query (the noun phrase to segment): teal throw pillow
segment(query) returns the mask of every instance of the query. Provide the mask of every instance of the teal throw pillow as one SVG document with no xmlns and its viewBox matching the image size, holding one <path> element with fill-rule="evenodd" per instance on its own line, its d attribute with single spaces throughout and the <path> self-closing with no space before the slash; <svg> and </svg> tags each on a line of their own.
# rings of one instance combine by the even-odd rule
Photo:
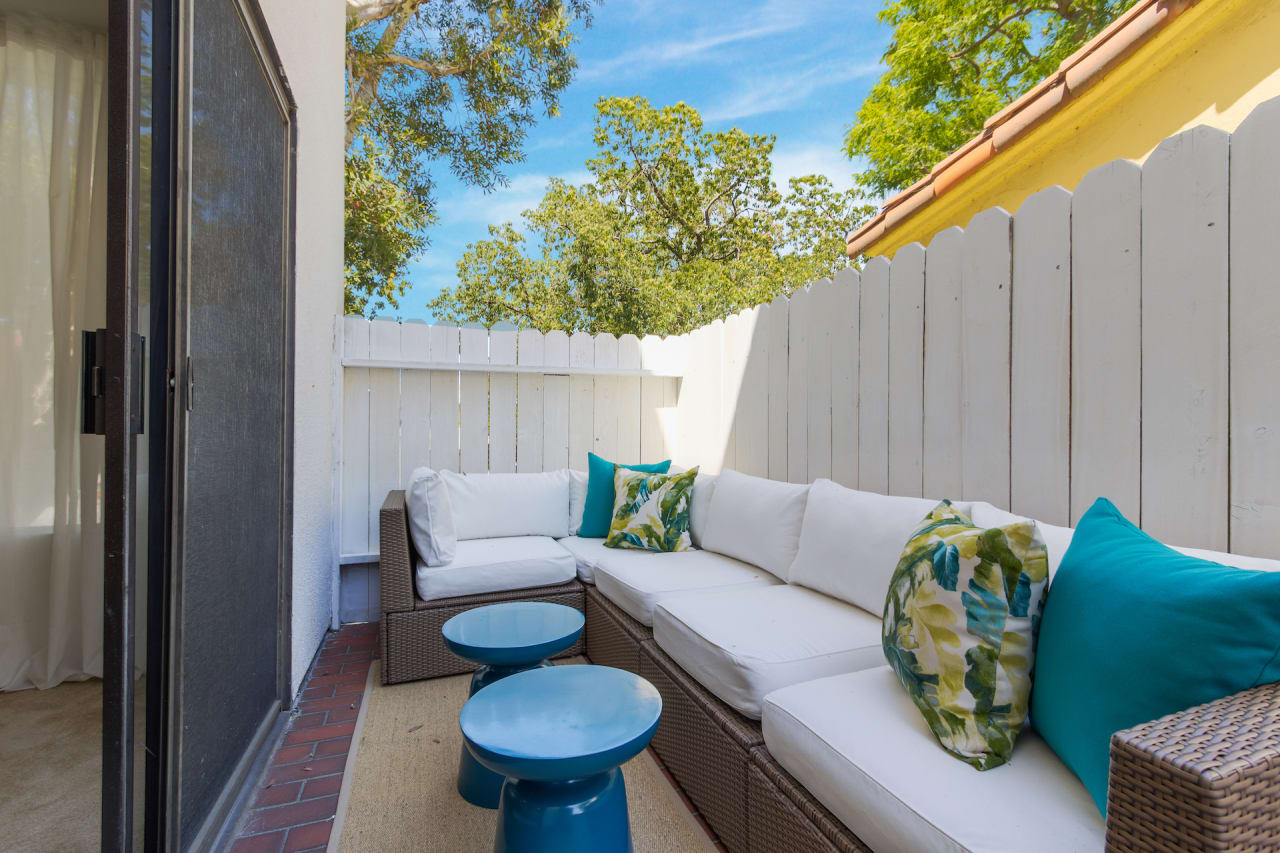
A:
<svg viewBox="0 0 1280 853">
<path fill-rule="evenodd" d="M 604 538 L 608 536 L 613 516 L 615 498 L 614 475 L 614 463 L 593 453 L 588 453 L 588 483 L 582 520 L 578 535 L 584 538 Z M 669 459 L 658 463 L 629 465 L 621 465 L 626 469 L 647 473 L 667 473 L 671 463 Z"/>
<path fill-rule="evenodd" d="M 1129 522 L 1110 501 L 1100 498 L 1082 517 L 1050 587 L 1040 626 L 1031 709 L 1031 724 L 1088 789 L 1102 814 L 1106 812 L 1110 738 L 1115 732 L 1260 685 L 1280 680 L 1280 572 L 1244 570 L 1185 555 L 1160 543 Z"/>
</svg>

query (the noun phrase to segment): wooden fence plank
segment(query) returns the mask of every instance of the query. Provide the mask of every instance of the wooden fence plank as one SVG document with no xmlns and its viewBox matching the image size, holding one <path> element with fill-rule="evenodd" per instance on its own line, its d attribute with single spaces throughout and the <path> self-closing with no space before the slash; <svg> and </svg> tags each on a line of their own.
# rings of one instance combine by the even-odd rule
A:
<svg viewBox="0 0 1280 853">
<path fill-rule="evenodd" d="M 596 454 L 612 461 L 621 461 L 618 456 L 618 429 L 619 423 L 618 400 L 618 378 L 613 376 L 596 376 L 594 384 L 594 422 L 593 449 Z M 618 341 L 612 334 L 604 333 L 594 337 L 594 358 L 596 367 L 616 367 L 618 363 Z"/>
<path fill-rule="evenodd" d="M 400 370 L 375 369 L 370 371 L 369 426 L 369 503 L 366 512 L 370 543 L 378 542 L 379 508 L 388 491 L 399 487 L 401 471 L 399 454 L 400 446 Z M 370 322 L 370 358 L 383 358 L 396 359 L 400 357 L 400 326 L 395 320 L 378 318 Z"/>
<path fill-rule="evenodd" d="M 742 376 L 735 419 L 735 464 L 739 471 L 764 478 L 768 472 L 768 363 L 768 304 L 743 311 L 741 350 L 743 354 Z"/>
<path fill-rule="evenodd" d="M 789 403 L 789 300 L 780 294 L 770 304 L 767 328 L 768 370 L 768 475 L 771 479 L 788 480 L 789 441 L 788 437 Z"/>
<path fill-rule="evenodd" d="M 489 376 L 483 373 L 463 372 L 460 378 L 460 410 L 459 425 L 461 470 L 465 473 L 484 473 L 488 471 L 488 460 Z M 465 327 L 460 330 L 460 357 L 462 362 L 477 363 L 488 361 L 488 332 L 483 328 Z"/>
<path fill-rule="evenodd" d="M 1141 326 L 1142 168 L 1129 160 L 1117 160 L 1089 171 L 1079 184 L 1072 197 L 1071 496 L 1071 524 L 1075 523 L 1098 497 L 1105 496 L 1136 523 L 1141 517 L 1141 419 L 1142 381 Z"/>
<path fill-rule="evenodd" d="M 518 376 L 517 398 L 516 470 L 522 473 L 543 472 L 544 444 L 544 410 L 545 384 L 543 375 L 530 373 Z M 517 363 L 523 366 L 540 366 L 544 364 L 545 341 L 543 334 L 533 328 L 519 331 L 517 343 Z"/>
<path fill-rule="evenodd" d="M 1011 216 L 999 207 L 975 215 L 966 228 L 964 242 L 962 310 L 962 368 L 961 435 L 964 463 L 962 499 L 984 500 L 1006 510 L 1009 506 L 1010 470 L 1009 442 L 1010 390 Z"/>
<path fill-rule="evenodd" d="M 811 295 L 809 289 L 797 289 L 791 296 L 788 316 L 789 324 L 787 426 L 787 479 L 792 482 L 801 483 L 809 482 L 807 463 L 808 437 L 808 356 L 810 329 L 810 309 Z"/>
<path fill-rule="evenodd" d="M 370 371 L 364 368 L 344 369 L 342 400 L 343 418 L 342 453 L 340 550 L 344 553 L 368 553 L 370 549 L 367 509 L 370 502 L 369 481 L 369 393 Z M 369 350 L 369 321 L 361 317 L 345 317 L 342 324 L 344 356 L 367 357 Z"/>
<path fill-rule="evenodd" d="M 1228 165 L 1229 137 L 1223 131 L 1201 126 L 1168 139 L 1154 151 L 1144 165 L 1142 189 L 1142 526 L 1156 538 L 1188 546 L 1226 550 L 1228 535 Z"/>
<path fill-rule="evenodd" d="M 639 459 L 643 463 L 657 462 L 666 458 L 661 409 L 665 408 L 665 379 L 660 377 L 642 377 L 640 381 L 641 390 L 639 439 L 640 443 Z M 655 335 L 646 335 L 640 342 L 641 365 L 646 366 L 657 363 L 663 358 L 663 339 Z"/>
<path fill-rule="evenodd" d="M 1231 137 L 1230 284 L 1231 448 L 1230 551 L 1280 559 L 1280 394 L 1276 390 L 1276 379 L 1280 374 L 1280 243 L 1280 170 L 1277 166 L 1277 154 L 1280 150 L 1280 99 L 1260 104 Z"/>
<path fill-rule="evenodd" d="M 431 432 L 430 467 L 439 470 L 460 471 L 459 414 L 459 373 L 447 371 L 432 371 L 430 408 L 431 414 Z M 429 333 L 432 361 L 437 362 L 457 361 L 459 357 L 459 329 L 451 326 L 432 326 Z"/>
<path fill-rule="evenodd" d="M 737 431 L 741 385 L 745 359 L 742 346 L 745 336 L 742 332 L 743 315 L 739 312 L 724 319 L 721 355 L 721 375 L 719 399 L 719 410 L 722 420 L 724 450 L 722 458 L 722 467 L 740 470 L 737 458 Z"/>
<path fill-rule="evenodd" d="M 833 279 L 832 300 L 828 307 L 831 325 L 831 479 L 849 488 L 857 488 L 860 445 L 858 405 L 859 384 L 858 367 L 860 346 L 858 308 L 860 281 L 857 270 L 848 267 L 839 271 Z"/>
<path fill-rule="evenodd" d="M 586 470 L 588 452 L 594 451 L 594 376 L 570 375 L 569 380 L 569 405 L 568 438 L 569 466 L 579 470 Z M 569 340 L 569 363 L 571 367 L 593 366 L 595 359 L 595 340 L 588 334 L 579 332 L 572 335 Z"/>
<path fill-rule="evenodd" d="M 618 457 L 622 459 L 641 461 L 641 377 L 617 377 Z M 640 369 L 642 363 L 639 339 L 635 335 L 625 334 L 618 338 L 618 368 Z"/>
<path fill-rule="evenodd" d="M 693 460 L 689 464 L 706 465 L 708 471 L 717 472 L 726 467 L 726 455 L 728 439 L 728 416 L 719 404 L 722 398 L 724 339 L 724 322 L 718 318 L 706 326 L 702 341 L 701 359 L 704 366 L 702 370 L 706 383 L 706 392 L 699 401 L 704 426 L 700 431 L 704 456 Z"/>
<path fill-rule="evenodd" d="M 517 393 L 517 375 L 508 373 L 491 373 L 489 379 L 490 434 L 489 453 L 489 471 L 497 473 L 513 473 L 516 469 Z M 513 365 L 517 363 L 517 331 L 513 329 L 495 329 L 489 334 L 490 362 L 494 364 Z"/>
<path fill-rule="evenodd" d="M 962 296 L 964 233 L 958 226 L 939 232 L 926 249 L 925 324 L 923 493 L 926 497 L 960 499 L 963 490 L 964 462 L 961 438 L 962 362 Z"/>
<path fill-rule="evenodd" d="M 882 256 L 868 262 L 862 271 L 859 305 L 859 469 L 858 486 L 859 490 L 883 493 L 888 491 L 889 445 L 889 356 L 890 262 Z"/>
<path fill-rule="evenodd" d="M 809 288 L 809 332 L 807 349 L 808 407 L 806 418 L 807 433 L 806 464 L 808 482 L 820 478 L 831 478 L 832 435 L 831 422 L 832 398 L 831 390 L 832 376 L 832 351 L 831 342 L 834 323 L 831 316 L 834 302 L 834 286 L 831 280 L 825 278 L 812 283 Z"/>
<path fill-rule="evenodd" d="M 401 396 L 400 427 L 401 486 L 407 485 L 410 474 L 415 468 L 430 465 L 430 393 L 431 377 L 428 371 L 407 370 L 400 372 Z M 430 361 L 430 327 L 421 321 L 409 321 L 400 326 L 400 357 L 407 360 Z"/>
<path fill-rule="evenodd" d="M 925 250 L 920 243 L 912 243 L 898 250 L 891 264 L 889 288 L 888 379 L 888 490 L 889 494 L 923 497 L 924 345 Z"/>
<path fill-rule="evenodd" d="M 586 462 L 585 449 L 580 457 L 570 458 L 570 376 L 563 375 L 547 375 L 543 378 L 542 465 L 543 470 L 555 470 L 567 467 L 585 470 Z M 559 367 L 567 369 L 570 363 L 570 338 L 565 332 L 556 330 L 546 333 L 544 340 L 543 357 L 549 371 Z"/>
<path fill-rule="evenodd" d="M 1067 525 L 1070 519 L 1071 253 L 1071 193 L 1061 187 L 1052 187 L 1030 196 L 1015 214 L 1013 254 L 1010 450 L 1010 499 L 1013 512 L 1056 525 Z"/>
</svg>

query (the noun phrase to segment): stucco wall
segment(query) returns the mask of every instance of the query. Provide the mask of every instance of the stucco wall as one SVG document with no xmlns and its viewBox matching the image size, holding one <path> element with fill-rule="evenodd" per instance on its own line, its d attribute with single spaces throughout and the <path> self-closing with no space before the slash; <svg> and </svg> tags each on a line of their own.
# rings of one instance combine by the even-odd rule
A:
<svg viewBox="0 0 1280 853">
<path fill-rule="evenodd" d="M 332 620 L 337 573 L 332 526 L 335 410 L 332 383 L 332 318 L 343 310 L 343 61 L 345 32 L 343 0 L 259 0 L 298 106 L 296 281 L 296 316 L 292 664 L 294 694 Z"/>
<path fill-rule="evenodd" d="M 1079 97 L 943 195 L 901 223 L 868 248 L 868 254 L 892 257 L 900 248 L 913 242 L 928 243 L 935 234 L 951 226 L 965 226 L 974 215 L 996 205 L 1015 212 L 1027 197 L 1054 184 L 1073 189 L 1089 169 L 1120 157 L 1141 162 L 1167 137 L 1201 124 L 1232 132 L 1255 106 L 1280 94 L 1280 0 L 1201 0 Z"/>
</svg>

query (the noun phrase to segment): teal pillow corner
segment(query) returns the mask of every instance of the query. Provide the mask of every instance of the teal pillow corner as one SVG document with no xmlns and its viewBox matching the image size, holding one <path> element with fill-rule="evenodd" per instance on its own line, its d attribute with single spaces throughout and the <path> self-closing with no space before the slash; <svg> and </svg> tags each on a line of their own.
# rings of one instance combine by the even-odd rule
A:
<svg viewBox="0 0 1280 853">
<path fill-rule="evenodd" d="M 584 504 L 584 509 L 578 536 L 585 538 L 604 538 L 608 536 L 612 520 L 615 499 L 614 472 L 615 463 L 589 452 L 588 457 L 588 484 Z M 668 473 L 671 463 L 669 459 L 658 463 L 623 465 L 621 467 L 640 472 L 663 474 Z"/>
<path fill-rule="evenodd" d="M 1126 519 L 1110 501 L 1100 497 L 1079 521 L 1070 545 L 1052 581 L 1040 623 L 1031 704 L 1031 725 L 1088 789 L 1101 813 L 1106 815 L 1110 738 L 1115 732 L 1280 679 L 1280 572 L 1239 569 L 1180 553 L 1149 536 Z"/>
</svg>

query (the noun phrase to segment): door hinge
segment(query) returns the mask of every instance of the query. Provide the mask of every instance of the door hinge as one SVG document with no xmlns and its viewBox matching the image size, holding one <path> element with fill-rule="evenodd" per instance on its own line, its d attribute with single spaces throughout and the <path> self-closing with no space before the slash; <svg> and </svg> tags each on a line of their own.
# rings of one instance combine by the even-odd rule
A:
<svg viewBox="0 0 1280 853">
<path fill-rule="evenodd" d="M 82 330 L 81 434 L 105 435 L 106 395 L 106 365 L 107 333 L 106 329 Z M 145 425 L 145 388 L 146 342 L 144 337 L 134 334 L 131 342 L 129 371 L 134 390 L 134 406 L 130 414 L 130 433 L 142 435 Z"/>
</svg>

